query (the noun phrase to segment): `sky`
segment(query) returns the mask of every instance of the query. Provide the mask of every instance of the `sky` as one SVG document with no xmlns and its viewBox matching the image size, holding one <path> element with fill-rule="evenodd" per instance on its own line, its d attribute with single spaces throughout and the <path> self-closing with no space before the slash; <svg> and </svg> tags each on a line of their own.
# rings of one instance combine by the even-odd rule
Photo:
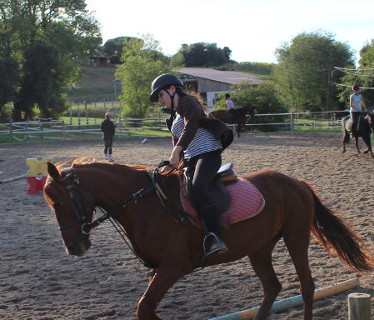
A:
<svg viewBox="0 0 374 320">
<path fill-rule="evenodd" d="M 175 55 L 183 43 L 190 45 L 197 42 L 216 43 L 219 48 L 228 47 L 232 50 L 231 59 L 240 62 L 256 62 L 277 63 L 275 51 L 285 43 L 290 44 L 293 38 L 304 32 L 327 32 L 332 34 L 335 40 L 349 45 L 358 61 L 360 49 L 374 37 L 374 0 L 353 1 L 343 0 L 203 0 L 174 1 L 154 0 L 132 0 L 128 1 L 114 0 L 86 0 L 87 8 L 99 22 L 104 42 L 110 39 L 122 36 L 142 37 L 147 34 L 151 35 L 153 39 L 159 41 L 163 53 L 167 55 Z"/>
</svg>

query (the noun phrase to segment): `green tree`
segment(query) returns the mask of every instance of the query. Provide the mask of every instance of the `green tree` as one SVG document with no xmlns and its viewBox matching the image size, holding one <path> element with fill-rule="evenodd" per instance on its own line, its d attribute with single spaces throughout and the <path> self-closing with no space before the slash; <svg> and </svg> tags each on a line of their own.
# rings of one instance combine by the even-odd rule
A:
<svg viewBox="0 0 374 320">
<path fill-rule="evenodd" d="M 218 48 L 216 43 L 205 43 L 201 42 L 199 43 L 195 43 L 191 45 L 183 44 L 178 52 L 183 54 L 186 67 L 202 67 L 217 66 L 222 65 L 230 61 L 231 51 L 228 47 Z"/>
<path fill-rule="evenodd" d="M 248 104 L 254 106 L 257 114 L 286 113 L 287 109 L 278 97 L 275 89 L 273 83 L 269 82 L 264 82 L 257 86 L 253 86 L 250 82 L 234 86 L 228 91 L 237 108 Z M 257 118 L 256 116 L 250 123 L 277 123 L 285 121 L 284 117 L 276 115 Z M 218 108 L 226 109 L 224 94 L 219 95 Z M 268 125 L 259 127 L 260 130 L 265 131 L 270 131 L 277 130 L 277 126 L 270 126 Z"/>
<path fill-rule="evenodd" d="M 41 44 L 34 44 L 26 51 L 25 56 L 23 82 L 16 103 L 19 107 L 14 110 L 21 110 L 26 113 L 26 118 L 33 118 L 33 109 L 36 105 L 39 107 L 40 117 L 59 117 L 64 109 L 64 101 L 62 95 L 59 94 L 61 81 L 59 79 L 62 75 L 58 68 L 58 61 L 56 49 L 54 47 Z"/>
<path fill-rule="evenodd" d="M 347 44 L 335 41 L 330 33 L 302 33 L 295 37 L 290 44 L 285 44 L 280 48 L 276 50 L 278 64 L 275 68 L 274 75 L 277 90 L 281 98 L 288 107 L 292 110 L 305 110 L 314 111 L 339 109 L 341 106 L 337 98 L 337 92 L 333 84 L 331 74 L 333 66 L 344 66 L 353 64 L 353 55 L 351 50 Z"/>
<path fill-rule="evenodd" d="M 363 89 L 364 91 L 364 96 L 366 103 L 368 107 L 374 108 L 374 89 L 373 91 L 374 85 L 374 40 L 371 40 L 361 49 L 360 54 L 360 59 L 359 64 L 362 71 L 361 76 L 362 74 L 362 88 L 372 88 L 367 90 Z"/>
<path fill-rule="evenodd" d="M 104 54 L 109 57 L 110 62 L 113 64 L 120 64 L 121 62 L 120 57 L 121 59 L 123 47 L 127 41 L 128 41 L 135 38 L 131 37 L 121 36 L 122 37 L 118 37 L 111 39 L 107 40 L 104 44 L 100 49 L 100 51 Z"/>
<path fill-rule="evenodd" d="M 26 59 L 26 52 L 36 44 L 51 45 L 56 48 L 58 68 L 61 72 L 59 77 L 60 85 L 55 87 L 56 91 L 65 85 L 71 85 L 79 80 L 81 64 L 102 43 L 97 22 L 85 8 L 85 0 L 67 0 L 59 1 L 39 0 L 35 1 L 19 0 L 0 1 L 0 56 L 15 58 L 20 66 L 20 74 L 24 77 L 27 72 L 23 70 Z M 22 115 L 31 116 L 28 104 L 19 102 L 28 100 L 23 96 L 18 98 L 15 104 L 15 120 L 20 120 Z M 23 94 L 27 91 L 27 88 L 20 88 L 19 92 Z M 23 77 L 19 83 L 27 83 Z"/>
<path fill-rule="evenodd" d="M 4 107 L 6 103 L 12 101 L 15 95 L 18 78 L 18 67 L 17 63 L 14 59 L 10 58 L 0 58 L 0 121 L 5 121 L 9 120 L 9 115 L 5 112 Z"/>
<path fill-rule="evenodd" d="M 340 82 L 339 81 L 340 86 L 338 86 L 339 92 L 339 99 L 347 110 L 349 107 L 349 98 L 352 93 L 352 86 L 356 84 L 361 87 L 361 92 L 363 93 L 366 104 L 369 108 L 373 108 L 374 104 L 374 40 L 369 41 L 371 42 L 366 43 L 360 51 L 359 69 L 352 65 L 345 68 L 338 66 L 334 69 L 334 73 L 341 75 Z"/>
<path fill-rule="evenodd" d="M 256 113 L 278 113 L 287 112 L 287 109 L 284 105 L 279 99 L 273 84 L 270 82 L 264 82 L 257 86 L 253 86 L 250 82 L 241 84 L 231 87 L 229 92 L 232 99 L 237 107 L 241 107 L 248 104 L 256 107 Z M 217 106 L 220 109 L 227 109 L 224 98 L 226 94 L 221 94 L 218 101 Z"/>
<path fill-rule="evenodd" d="M 122 93 L 119 97 L 123 105 L 123 117 L 144 117 L 149 107 L 149 101 L 150 89 L 152 80 L 160 74 L 170 71 L 168 65 L 158 58 L 163 55 L 159 48 L 159 43 L 146 35 L 143 39 L 131 39 L 124 44 L 121 60 L 124 62 L 117 68 L 116 77 L 122 82 Z"/>
</svg>

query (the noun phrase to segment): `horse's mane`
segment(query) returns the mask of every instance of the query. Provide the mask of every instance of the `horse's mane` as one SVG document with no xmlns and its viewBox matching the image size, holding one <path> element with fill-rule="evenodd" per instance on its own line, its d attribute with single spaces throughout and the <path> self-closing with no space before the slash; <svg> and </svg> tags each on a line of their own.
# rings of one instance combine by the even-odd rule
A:
<svg viewBox="0 0 374 320">
<path fill-rule="evenodd" d="M 68 161 L 60 162 L 56 164 L 57 168 L 60 170 L 66 169 L 70 167 L 73 168 L 81 168 L 90 167 L 95 168 L 99 167 L 103 168 L 118 167 L 125 167 L 139 171 L 148 171 L 150 168 L 144 165 L 137 165 L 123 164 L 114 162 L 110 162 L 103 160 L 99 160 L 95 158 L 91 157 L 80 157 L 73 160 Z"/>
</svg>

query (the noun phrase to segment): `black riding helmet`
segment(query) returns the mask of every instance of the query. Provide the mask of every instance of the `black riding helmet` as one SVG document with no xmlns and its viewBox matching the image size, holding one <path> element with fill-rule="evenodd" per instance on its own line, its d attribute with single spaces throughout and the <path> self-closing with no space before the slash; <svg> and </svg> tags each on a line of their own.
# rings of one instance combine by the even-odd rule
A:
<svg viewBox="0 0 374 320">
<path fill-rule="evenodd" d="M 158 100 L 158 95 L 159 91 L 165 88 L 167 88 L 173 85 L 177 87 L 183 87 L 183 83 L 181 79 L 180 79 L 176 76 L 172 74 L 162 74 L 153 80 L 151 87 L 151 91 L 150 100 L 152 102 L 157 102 Z"/>
</svg>

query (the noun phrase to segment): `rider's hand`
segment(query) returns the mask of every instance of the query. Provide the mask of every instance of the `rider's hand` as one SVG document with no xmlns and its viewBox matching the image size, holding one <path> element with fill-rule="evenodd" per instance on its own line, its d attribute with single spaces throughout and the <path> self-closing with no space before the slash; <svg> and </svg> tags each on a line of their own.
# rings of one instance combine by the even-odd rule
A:
<svg viewBox="0 0 374 320">
<path fill-rule="evenodd" d="M 177 168 L 180 160 L 180 154 L 183 149 L 181 146 L 175 146 L 173 149 L 173 150 L 169 159 L 170 165 L 173 168 Z"/>
</svg>

